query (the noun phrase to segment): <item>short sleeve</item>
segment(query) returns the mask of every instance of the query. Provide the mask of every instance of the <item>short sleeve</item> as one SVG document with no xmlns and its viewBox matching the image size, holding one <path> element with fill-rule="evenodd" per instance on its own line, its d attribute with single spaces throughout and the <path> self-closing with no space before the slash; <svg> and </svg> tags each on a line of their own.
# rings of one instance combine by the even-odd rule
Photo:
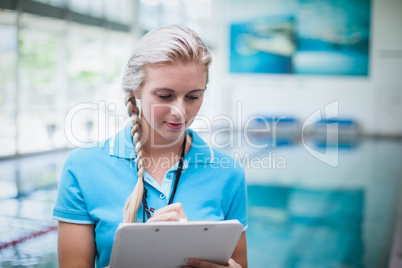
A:
<svg viewBox="0 0 402 268">
<path fill-rule="evenodd" d="M 94 222 L 90 216 L 87 209 L 80 186 L 78 179 L 78 176 L 75 163 L 74 162 L 74 156 L 73 151 L 68 153 L 67 158 L 65 162 L 63 167 L 59 184 L 58 188 L 58 192 L 56 202 L 53 211 L 53 219 L 59 221 L 80 224 L 94 224 Z"/>
<path fill-rule="evenodd" d="M 244 231 L 248 228 L 247 205 L 247 190 L 246 185 L 245 174 L 244 169 L 242 169 L 241 178 L 240 182 L 235 192 L 231 203 L 227 214 L 226 215 L 225 220 L 230 220 L 237 219 L 243 226 L 243 231 Z"/>
</svg>

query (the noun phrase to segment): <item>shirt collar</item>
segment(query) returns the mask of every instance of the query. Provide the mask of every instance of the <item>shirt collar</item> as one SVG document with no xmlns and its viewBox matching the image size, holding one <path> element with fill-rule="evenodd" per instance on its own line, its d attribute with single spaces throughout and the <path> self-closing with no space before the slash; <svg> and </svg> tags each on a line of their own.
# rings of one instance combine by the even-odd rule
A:
<svg viewBox="0 0 402 268">
<path fill-rule="evenodd" d="M 132 139 L 131 133 L 132 125 L 130 124 L 125 127 L 125 128 L 120 130 L 116 135 L 111 138 L 109 142 L 110 156 L 114 156 L 119 158 L 132 159 L 136 159 L 136 155 Z"/>
<path fill-rule="evenodd" d="M 189 164 L 204 163 L 212 163 L 214 159 L 214 155 L 213 150 L 196 132 L 191 129 L 187 129 L 186 131 L 188 135 L 192 138 L 192 145 L 189 152 L 185 156 L 183 164 L 183 169 L 187 168 Z M 116 135 L 111 138 L 109 142 L 110 156 L 127 159 L 134 160 L 136 159 L 136 154 L 133 143 L 131 133 L 132 125 L 130 124 L 123 129 L 119 131 Z M 178 163 L 176 163 L 171 169 L 177 169 Z"/>
</svg>

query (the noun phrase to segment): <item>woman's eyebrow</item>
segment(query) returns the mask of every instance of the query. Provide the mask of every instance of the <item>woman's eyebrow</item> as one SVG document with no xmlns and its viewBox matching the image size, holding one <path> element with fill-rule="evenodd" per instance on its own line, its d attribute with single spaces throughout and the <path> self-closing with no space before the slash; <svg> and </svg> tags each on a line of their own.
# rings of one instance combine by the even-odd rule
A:
<svg viewBox="0 0 402 268">
<path fill-rule="evenodd" d="M 171 89 L 167 88 L 154 88 L 154 91 L 168 91 L 172 93 L 176 92 L 175 91 Z"/>
<path fill-rule="evenodd" d="M 195 89 L 188 92 L 189 93 L 194 93 L 202 91 L 205 91 L 205 89 Z"/>
<path fill-rule="evenodd" d="M 155 92 L 160 91 L 167 91 L 173 93 L 175 93 L 175 91 L 171 89 L 167 88 L 154 88 L 154 90 Z M 197 93 L 201 91 L 205 91 L 205 89 L 196 89 L 192 90 L 186 93 Z"/>
</svg>

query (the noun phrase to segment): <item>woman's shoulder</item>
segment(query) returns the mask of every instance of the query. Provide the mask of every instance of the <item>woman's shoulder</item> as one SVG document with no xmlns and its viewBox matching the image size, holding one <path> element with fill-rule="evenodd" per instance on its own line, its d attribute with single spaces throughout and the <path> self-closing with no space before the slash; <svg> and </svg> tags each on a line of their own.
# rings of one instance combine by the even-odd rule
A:
<svg viewBox="0 0 402 268">
<path fill-rule="evenodd" d="M 244 169 L 240 162 L 237 159 L 226 152 L 220 149 L 215 148 L 206 142 L 198 135 L 196 131 L 190 130 L 189 132 L 192 137 L 194 143 L 193 145 L 196 149 L 196 154 L 203 154 L 207 156 L 206 159 L 208 159 L 212 167 L 216 168 L 220 170 L 227 170 L 228 172 L 235 173 L 243 176 L 244 172 Z"/>
<path fill-rule="evenodd" d="M 104 141 L 90 143 L 80 147 L 72 149 L 68 154 L 68 157 L 77 160 L 82 160 L 94 158 L 107 154 L 110 143 L 111 138 L 108 139 Z"/>
<path fill-rule="evenodd" d="M 81 147 L 73 149 L 69 152 L 69 156 L 75 159 L 83 160 L 93 158 L 105 157 L 114 156 L 126 158 L 125 155 L 128 158 L 132 157 L 132 153 L 134 148 L 130 136 L 130 132 L 131 126 L 127 126 L 120 130 L 115 134 L 105 140 L 97 142 L 88 143 Z"/>
<path fill-rule="evenodd" d="M 222 167 L 230 167 L 232 172 L 234 172 L 240 174 L 244 174 L 244 169 L 240 161 L 233 156 L 219 149 L 213 148 L 211 148 L 211 149 L 213 153 L 213 159 L 212 163 L 216 165 L 218 165 Z"/>
<path fill-rule="evenodd" d="M 95 142 L 87 144 L 84 146 L 74 149 L 70 151 L 67 157 L 66 162 L 70 161 L 75 163 L 79 166 L 86 166 L 81 164 L 85 163 L 87 165 L 100 165 L 112 162 L 117 159 L 135 159 L 135 153 L 134 147 L 130 138 L 126 136 L 126 132 L 130 132 L 130 129 L 126 127 L 114 135 L 103 141 Z"/>
</svg>

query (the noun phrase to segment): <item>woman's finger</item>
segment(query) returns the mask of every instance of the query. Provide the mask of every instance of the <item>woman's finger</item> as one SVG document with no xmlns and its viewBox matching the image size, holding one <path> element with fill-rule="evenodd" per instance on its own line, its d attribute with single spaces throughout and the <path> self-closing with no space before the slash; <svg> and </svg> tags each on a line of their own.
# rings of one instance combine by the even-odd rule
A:
<svg viewBox="0 0 402 268">
<path fill-rule="evenodd" d="M 220 268 L 224 267 L 241 268 L 241 266 L 232 259 L 229 260 L 227 265 L 220 265 L 206 261 L 202 260 L 189 258 L 188 260 L 187 258 L 187 264 L 191 266 L 181 266 L 184 267 L 190 267 L 209 268 Z"/>
<path fill-rule="evenodd" d="M 178 221 L 182 218 L 180 214 L 176 211 L 171 211 L 157 215 L 154 215 L 153 217 L 148 220 L 148 222 L 163 221 Z"/>
<path fill-rule="evenodd" d="M 192 267 L 207 268 L 213 268 L 228 267 L 226 266 L 222 266 L 217 264 L 202 260 L 189 258 L 186 262 L 188 262 L 186 263 Z"/>
<path fill-rule="evenodd" d="M 237 263 L 231 258 L 230 259 L 228 263 L 228 266 L 231 267 L 241 268 L 241 265 Z"/>
<path fill-rule="evenodd" d="M 169 205 L 158 210 L 154 212 L 154 217 L 159 217 L 159 216 L 169 212 L 176 212 L 180 215 L 179 216 L 176 220 L 184 219 L 188 219 L 187 218 L 185 214 L 181 203 L 174 203 L 170 205 Z"/>
<path fill-rule="evenodd" d="M 176 211 L 183 210 L 182 204 L 179 202 L 175 203 L 174 203 L 164 207 L 160 209 L 155 211 L 155 214 L 162 213 L 170 211 Z"/>
<path fill-rule="evenodd" d="M 181 203 L 180 202 L 176 203 L 170 204 L 175 206 L 173 206 L 175 209 L 179 214 L 181 218 L 179 219 L 187 219 L 186 215 L 185 215 L 183 207 Z"/>
</svg>

